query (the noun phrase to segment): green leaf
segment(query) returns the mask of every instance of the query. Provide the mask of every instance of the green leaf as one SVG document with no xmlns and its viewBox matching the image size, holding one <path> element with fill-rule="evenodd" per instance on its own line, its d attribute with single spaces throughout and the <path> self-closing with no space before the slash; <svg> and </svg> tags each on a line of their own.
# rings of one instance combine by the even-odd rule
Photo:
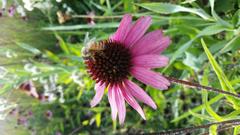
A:
<svg viewBox="0 0 240 135">
<path fill-rule="evenodd" d="M 184 113 L 178 117 L 172 120 L 171 122 L 177 122 L 191 115 L 192 114 L 188 111 L 189 112 Z M 218 101 L 225 96 L 221 95 L 219 95 L 213 98 L 209 101 L 208 102 L 209 106 L 210 105 Z M 198 106 L 190 110 L 190 111 L 195 112 L 201 111 L 202 109 L 203 107 L 204 109 L 204 105 L 199 105 L 201 106 Z"/>
<path fill-rule="evenodd" d="M 234 128 L 234 134 L 232 135 L 239 135 L 240 131 L 240 126 L 238 126 Z"/>
<path fill-rule="evenodd" d="M 193 53 L 186 52 L 185 51 L 186 59 L 183 60 L 183 63 L 193 69 L 197 71 L 200 69 L 200 65 L 198 63 L 198 59 L 196 58 L 197 57 L 192 54 Z"/>
<path fill-rule="evenodd" d="M 60 37 L 62 36 L 59 36 L 56 32 L 55 35 L 59 42 L 59 44 L 61 48 L 64 52 L 66 54 L 70 54 L 69 48 L 67 44 L 68 43 L 64 43 L 66 42 Z"/>
<path fill-rule="evenodd" d="M 49 59 L 50 59 L 55 62 L 61 62 L 61 59 L 56 55 L 50 51 L 46 50 L 45 52 Z"/>
<path fill-rule="evenodd" d="M 201 39 L 201 41 L 202 45 L 211 65 L 217 76 L 220 82 L 222 89 L 226 91 L 233 92 L 231 93 L 236 93 L 230 82 L 226 76 L 223 72 L 222 70 L 214 58 L 211 53 L 208 49 L 203 39 Z M 232 103 L 233 103 L 233 107 L 236 109 L 239 109 L 240 108 L 240 104 L 239 100 L 235 99 L 234 97 L 226 96 L 228 100 Z"/>
<path fill-rule="evenodd" d="M 99 25 L 99 23 L 95 25 L 91 25 L 85 24 L 79 25 L 63 26 L 56 26 L 46 27 L 42 29 L 45 30 L 57 31 L 61 30 L 72 30 L 87 29 L 94 29 L 98 28 L 99 29 L 110 28 L 114 28 L 118 27 L 119 23 L 100 23 Z"/>
<path fill-rule="evenodd" d="M 171 59 L 167 67 L 164 68 L 163 72 L 166 71 L 167 68 L 178 58 L 190 47 L 195 40 L 202 36 L 208 35 L 212 35 L 216 34 L 225 30 L 226 30 L 228 29 L 224 27 L 217 24 L 213 25 L 212 25 L 205 28 L 201 31 L 193 38 L 184 44 L 179 47 L 177 51 L 175 51 L 171 58 Z"/>
<path fill-rule="evenodd" d="M 36 54 L 36 55 L 41 53 L 41 51 L 36 48 L 33 47 L 25 43 L 22 43 L 16 42 L 17 45 L 26 50 L 34 54 Z"/>
<path fill-rule="evenodd" d="M 237 115 L 238 117 L 240 113 L 240 111 L 239 110 L 235 110 L 237 111 L 234 111 L 222 117 L 225 119 L 235 119 Z"/>
<path fill-rule="evenodd" d="M 101 123 L 101 113 L 97 113 L 95 117 L 96 121 L 97 128 L 98 127 L 100 127 Z"/>
<path fill-rule="evenodd" d="M 191 40 L 182 45 L 177 51 L 175 51 L 171 58 L 171 59 L 167 67 L 164 68 L 163 72 L 166 71 L 166 70 L 177 58 L 181 56 L 182 53 L 183 55 L 183 51 L 184 52 L 190 47 L 192 43 L 196 38 L 195 38 Z"/>
<path fill-rule="evenodd" d="M 198 35 L 199 36 L 207 36 L 216 34 L 229 29 L 227 29 L 227 28 L 219 24 L 215 24 L 210 26 L 209 26 L 203 29 Z"/>
<path fill-rule="evenodd" d="M 218 125 L 213 125 L 209 127 L 209 135 L 217 135 L 217 129 Z"/>
<path fill-rule="evenodd" d="M 147 3 L 135 4 L 137 5 L 147 9 L 154 12 L 164 14 L 171 14 L 181 12 L 186 12 L 195 14 L 201 17 L 206 20 L 210 20 L 211 18 L 205 11 L 201 9 L 191 8 L 181 6 L 173 4 L 168 3 L 154 2 L 156 3 L 152 2 L 151 3 Z"/>
<path fill-rule="evenodd" d="M 206 90 L 203 90 L 202 93 L 203 103 L 205 108 L 209 115 L 211 115 L 215 120 L 219 121 L 223 121 L 224 119 L 216 113 L 215 112 L 211 107 L 208 102 L 208 94 Z M 207 76 L 208 72 L 206 69 L 204 72 L 204 76 L 202 81 L 202 85 L 208 86 L 206 85 L 208 85 L 208 81 Z"/>
<path fill-rule="evenodd" d="M 238 46 L 239 46 L 240 39 L 240 35 L 238 35 L 236 36 L 229 41 L 220 51 L 219 53 L 224 53 Z"/>
<path fill-rule="evenodd" d="M 133 6 L 134 8 L 133 3 L 135 1 L 131 0 L 122 0 L 124 5 L 124 11 L 127 12 L 133 12 L 133 8 L 134 10 Z"/>
<path fill-rule="evenodd" d="M 207 120 L 210 121 L 214 121 L 214 119 L 213 118 L 206 115 L 204 115 L 193 112 L 190 110 L 189 112 L 190 112 L 192 116 L 193 114 L 193 116 L 198 118 L 201 119 Z"/>
<path fill-rule="evenodd" d="M 226 27 L 232 28 L 233 26 L 229 23 L 226 21 L 220 18 L 216 13 L 214 9 L 214 6 L 215 0 L 210 0 L 211 12 L 212 15 L 217 22 L 222 25 Z"/>
<path fill-rule="evenodd" d="M 239 27 L 240 23 L 240 8 L 238 11 L 237 9 L 237 13 L 236 11 L 232 18 L 233 25 L 236 27 Z"/>
</svg>

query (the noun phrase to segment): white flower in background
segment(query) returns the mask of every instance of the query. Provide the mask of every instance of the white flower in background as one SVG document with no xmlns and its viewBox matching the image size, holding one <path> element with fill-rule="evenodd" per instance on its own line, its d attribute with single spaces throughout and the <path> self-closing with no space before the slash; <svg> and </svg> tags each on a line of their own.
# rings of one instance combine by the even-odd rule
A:
<svg viewBox="0 0 240 135">
<path fill-rule="evenodd" d="M 6 68 L 2 67 L 0 67 L 0 78 L 4 78 L 8 73 L 8 70 Z"/>
<path fill-rule="evenodd" d="M 64 103 L 65 101 L 64 97 L 63 88 L 62 86 L 58 86 L 57 88 L 57 92 L 58 91 L 60 95 L 59 100 L 60 103 Z"/>
<path fill-rule="evenodd" d="M 5 52 L 7 53 L 5 54 L 7 58 L 16 58 L 17 56 L 17 54 L 12 51 L 9 50 Z"/>
<path fill-rule="evenodd" d="M 61 86 L 57 86 L 58 74 L 54 74 L 54 75 L 49 76 L 49 79 L 46 79 L 42 78 L 40 83 L 44 84 L 43 85 L 44 90 L 43 94 L 46 98 L 47 96 L 47 101 L 50 102 L 54 101 L 58 99 L 59 99 L 59 102 L 62 103 L 66 100 L 64 98 L 63 87 Z M 57 95 L 59 92 L 59 98 Z"/>
<path fill-rule="evenodd" d="M 24 68 L 27 72 L 31 72 L 33 74 L 31 75 L 36 75 L 41 73 L 39 68 L 38 68 L 34 65 L 30 63 L 26 63 L 28 64 L 25 64 Z"/>
<path fill-rule="evenodd" d="M 7 4 L 7 0 L 3 0 L 1 1 L 2 3 L 2 9 L 4 9 L 5 11 Z"/>
<path fill-rule="evenodd" d="M 65 3 L 63 5 L 64 10 L 65 8 L 66 10 L 66 14 L 70 14 L 69 15 L 73 12 L 74 12 L 72 8 Z"/>
<path fill-rule="evenodd" d="M 15 108 L 17 105 L 18 104 L 10 103 L 5 99 L 4 98 L 0 98 L 0 120 L 5 120 L 6 116 L 7 116 L 11 109 Z"/>
<path fill-rule="evenodd" d="M 56 100 L 57 98 L 57 96 L 53 93 L 44 93 L 44 96 L 48 97 L 47 100 L 48 102 L 52 102 Z"/>
<path fill-rule="evenodd" d="M 67 8 L 68 7 L 66 3 L 64 3 L 63 6 L 63 8 Z"/>
<path fill-rule="evenodd" d="M 24 9 L 21 5 L 18 5 L 16 9 L 17 13 L 18 13 L 22 16 L 20 17 L 25 17 L 26 15 L 26 13 Z"/>
<path fill-rule="evenodd" d="M 56 2 L 60 3 L 61 2 L 63 1 L 61 0 L 56 0 Z"/>
<path fill-rule="evenodd" d="M 24 68 L 26 71 L 31 73 L 31 75 L 37 75 L 41 73 L 39 68 L 34 65 L 30 63 L 26 63 L 28 64 L 25 64 Z M 38 80 L 38 78 L 36 77 L 31 79 L 34 81 Z"/>
<path fill-rule="evenodd" d="M 44 2 L 39 2 L 35 4 L 34 3 L 34 7 L 42 10 L 46 10 L 51 8 L 54 6 L 49 2 L 51 1 L 46 1 Z"/>
<path fill-rule="evenodd" d="M 39 81 L 41 84 L 46 84 L 48 80 L 43 77 L 41 77 L 40 76 Z"/>
<path fill-rule="evenodd" d="M 24 5 L 24 9 L 25 7 L 28 11 L 32 11 L 34 9 L 33 4 L 34 6 L 35 1 L 29 0 L 23 0 Z"/>
<path fill-rule="evenodd" d="M 34 8 L 42 9 L 40 10 L 46 10 L 52 8 L 53 5 L 51 4 L 50 0 L 23 0 L 24 5 L 24 9 L 25 7 L 28 11 L 32 11 Z"/>
<path fill-rule="evenodd" d="M 74 82 L 81 86 L 85 85 L 83 84 L 82 75 L 83 77 L 82 73 L 81 73 L 77 71 L 73 71 L 71 75 L 71 78 L 73 81 Z"/>
</svg>

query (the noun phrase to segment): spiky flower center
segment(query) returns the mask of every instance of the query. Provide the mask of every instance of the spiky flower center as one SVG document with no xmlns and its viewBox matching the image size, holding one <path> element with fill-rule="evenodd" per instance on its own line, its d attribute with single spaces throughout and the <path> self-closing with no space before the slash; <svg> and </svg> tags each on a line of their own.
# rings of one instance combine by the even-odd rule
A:
<svg viewBox="0 0 240 135">
<path fill-rule="evenodd" d="M 89 48 L 88 53 L 90 54 L 90 58 L 85 61 L 86 64 L 88 68 L 88 71 L 92 77 L 97 82 L 103 82 L 107 84 L 121 83 L 124 79 L 126 79 L 129 74 L 129 72 L 131 65 L 131 55 L 129 49 L 127 48 L 122 44 L 114 41 L 108 40 L 106 41 L 102 41 L 98 43 L 95 43 L 93 46 Z"/>
</svg>

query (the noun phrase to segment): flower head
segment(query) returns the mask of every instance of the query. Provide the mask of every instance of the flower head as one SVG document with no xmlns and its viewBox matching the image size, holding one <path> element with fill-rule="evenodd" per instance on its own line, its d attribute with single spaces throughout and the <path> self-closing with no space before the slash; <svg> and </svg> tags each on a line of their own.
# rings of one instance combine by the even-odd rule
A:
<svg viewBox="0 0 240 135">
<path fill-rule="evenodd" d="M 159 54 L 166 49 L 171 42 L 169 37 L 163 36 L 162 30 L 158 30 L 145 34 L 145 33 L 151 24 L 151 17 L 147 16 L 140 17 L 133 25 L 131 15 L 125 14 L 123 18 L 115 34 L 114 34 L 107 40 L 96 43 L 92 43 L 83 49 L 83 52 L 88 71 L 91 76 L 96 82 L 95 88 L 96 94 L 91 102 L 91 106 L 93 107 L 97 105 L 103 97 L 105 88 L 108 88 L 108 97 L 112 113 L 112 119 L 116 120 L 118 114 L 120 124 L 124 123 L 126 112 L 125 101 L 132 107 L 145 119 L 144 112 L 136 100 L 136 99 L 148 105 L 154 109 L 158 108 L 157 107 L 153 100 L 148 95 L 145 91 L 133 82 L 127 78 L 131 76 L 135 77 L 138 80 L 157 89 L 167 89 L 170 84 L 171 83 L 159 73 L 154 72 L 151 69 L 163 67 L 168 64 L 168 58 Z"/>
<path fill-rule="evenodd" d="M 8 9 L 8 15 L 11 17 L 13 17 L 15 13 L 16 7 L 14 5 L 10 5 L 12 6 Z"/>
<path fill-rule="evenodd" d="M 26 81 L 28 82 L 22 83 L 19 87 L 19 89 L 26 93 L 26 94 L 35 98 L 39 98 L 39 94 L 37 92 L 36 87 L 35 87 L 33 82 L 30 80 L 31 81 Z"/>
</svg>

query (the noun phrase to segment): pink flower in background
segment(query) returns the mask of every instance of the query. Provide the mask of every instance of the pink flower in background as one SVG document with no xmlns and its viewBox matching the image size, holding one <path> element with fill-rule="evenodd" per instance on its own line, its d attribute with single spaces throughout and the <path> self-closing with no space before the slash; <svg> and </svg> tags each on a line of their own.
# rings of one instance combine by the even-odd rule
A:
<svg viewBox="0 0 240 135">
<path fill-rule="evenodd" d="M 91 12 L 89 12 L 86 14 L 90 17 L 87 18 L 87 23 L 90 25 L 95 25 L 95 23 L 94 18 L 95 14 L 92 10 Z"/>
<path fill-rule="evenodd" d="M 16 8 L 13 4 L 8 10 L 8 15 L 11 17 L 13 17 L 15 13 L 16 9 Z"/>
<path fill-rule="evenodd" d="M 100 43 L 93 43 L 83 49 L 83 53 L 90 56 L 85 59 L 89 74 L 96 82 L 95 88 L 96 94 L 91 102 L 92 107 L 96 106 L 101 100 L 104 94 L 104 90 L 108 87 L 108 97 L 111 108 L 112 115 L 112 119 L 116 120 L 118 114 L 120 124 L 124 123 L 126 112 L 125 101 L 141 115 L 143 119 L 146 119 L 143 111 L 136 99 L 148 105 L 154 109 L 158 107 L 146 92 L 136 84 L 129 79 L 129 76 L 132 76 L 143 83 L 162 90 L 167 89 L 170 84 L 170 82 L 159 73 L 153 71 L 150 69 L 165 67 L 168 63 L 169 59 L 161 54 L 169 45 L 171 41 L 169 37 L 164 36 L 161 30 L 158 30 L 145 34 L 152 21 L 151 17 L 147 16 L 140 17 L 134 24 L 132 21 L 132 16 L 128 14 L 125 14 L 115 34 L 112 35 L 109 40 L 98 42 Z"/>
<path fill-rule="evenodd" d="M 45 113 L 46 118 L 49 120 L 51 120 L 53 116 L 53 112 L 49 110 L 48 109 Z"/>
<path fill-rule="evenodd" d="M 34 97 L 35 98 L 39 98 L 39 96 L 37 92 L 36 88 L 33 83 L 32 81 L 28 81 L 24 83 L 23 83 L 19 86 L 19 90 L 20 89 L 25 93 L 30 96 Z"/>
</svg>

